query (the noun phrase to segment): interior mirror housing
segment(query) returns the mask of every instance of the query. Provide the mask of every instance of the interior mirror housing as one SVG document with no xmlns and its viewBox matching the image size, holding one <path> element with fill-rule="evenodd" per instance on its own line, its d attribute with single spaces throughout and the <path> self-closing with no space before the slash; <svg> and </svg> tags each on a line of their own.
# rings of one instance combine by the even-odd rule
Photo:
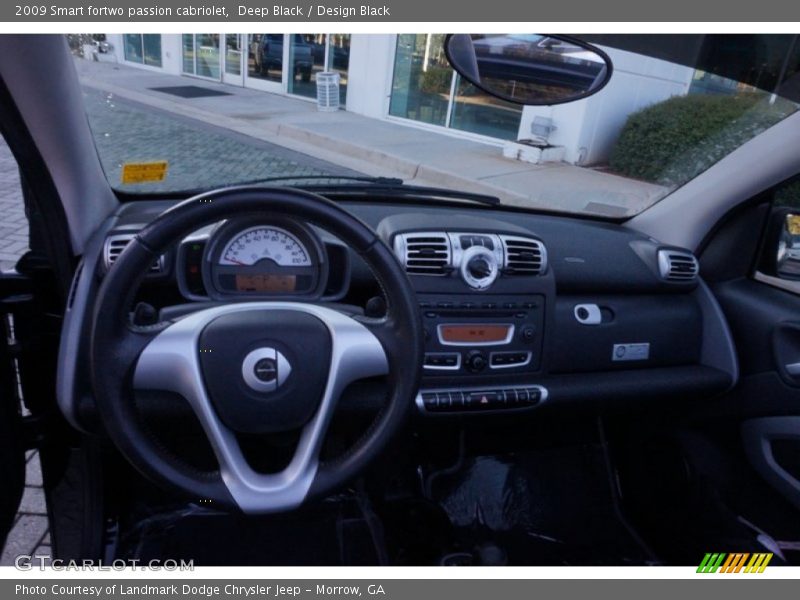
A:
<svg viewBox="0 0 800 600">
<path fill-rule="evenodd" d="M 576 39 L 564 36 L 531 34 L 450 34 L 445 41 L 445 52 L 452 67 L 465 79 L 488 94 L 510 102 L 527 105 L 551 105 L 569 102 L 592 95 L 604 87 L 610 79 L 613 70 L 611 60 L 602 50 Z"/>
</svg>

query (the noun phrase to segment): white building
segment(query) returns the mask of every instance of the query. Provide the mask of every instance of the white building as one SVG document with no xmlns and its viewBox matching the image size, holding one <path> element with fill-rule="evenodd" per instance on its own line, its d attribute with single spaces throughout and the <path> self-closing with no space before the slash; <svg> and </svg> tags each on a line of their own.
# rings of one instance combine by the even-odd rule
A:
<svg viewBox="0 0 800 600">
<path fill-rule="evenodd" d="M 585 166 L 604 162 L 628 114 L 669 97 L 688 93 L 694 69 L 614 49 L 606 49 L 615 67 L 612 79 L 601 93 L 576 102 L 548 107 L 521 107 L 490 98 L 462 80 L 451 70 L 444 56 L 442 34 L 163 34 L 108 34 L 114 59 L 127 65 L 314 100 L 316 95 L 315 78 L 318 71 L 335 70 L 342 76 L 341 101 L 346 110 L 372 117 L 442 130 L 494 144 L 531 138 L 531 127 L 536 117 L 548 118 L 553 128 L 548 143 L 564 147 L 564 161 Z"/>
</svg>

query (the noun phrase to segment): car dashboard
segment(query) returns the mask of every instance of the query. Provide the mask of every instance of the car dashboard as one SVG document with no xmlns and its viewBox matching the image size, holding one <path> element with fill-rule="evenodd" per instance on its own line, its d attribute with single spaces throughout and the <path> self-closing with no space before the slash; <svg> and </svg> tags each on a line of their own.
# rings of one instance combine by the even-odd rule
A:
<svg viewBox="0 0 800 600">
<path fill-rule="evenodd" d="M 688 250 L 663 244 L 616 223 L 465 205 L 336 198 L 342 206 L 376 230 L 404 268 L 417 296 L 426 340 L 422 384 L 416 399 L 416 415 L 427 420 L 482 415 L 534 415 L 541 411 L 576 410 L 651 410 L 666 403 L 711 397 L 732 387 L 739 376 L 735 350 L 722 312 L 700 276 L 698 261 Z M 365 262 L 331 233 L 306 223 L 272 215 L 243 215 L 197 230 L 157 259 L 143 281 L 138 299 L 150 307 L 154 320 L 174 318 L 213 304 L 254 300 L 278 300 L 329 304 L 349 312 L 380 316 L 386 301 Z M 65 356 L 87 356 L 92 297 L 107 271 L 135 234 L 175 202 L 149 200 L 125 203 L 92 242 L 77 273 L 65 321 L 59 365 L 58 396 L 61 409 L 74 426 L 88 430 L 95 419 L 85 360 L 66 360 Z"/>
</svg>

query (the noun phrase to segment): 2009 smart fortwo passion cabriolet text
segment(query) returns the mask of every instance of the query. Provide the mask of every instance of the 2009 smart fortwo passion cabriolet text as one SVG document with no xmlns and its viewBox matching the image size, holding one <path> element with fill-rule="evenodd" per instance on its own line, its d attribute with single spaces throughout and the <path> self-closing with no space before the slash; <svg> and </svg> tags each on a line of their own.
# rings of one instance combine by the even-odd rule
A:
<svg viewBox="0 0 800 600">
<path fill-rule="evenodd" d="M 1 341 L 0 462 L 3 537 L 19 504 L 25 450 L 39 447 L 54 555 L 59 559 L 194 560 L 196 564 L 377 564 L 390 565 L 695 564 L 713 549 L 774 553 L 772 564 L 796 563 L 800 525 L 800 253 L 800 198 L 793 178 L 800 172 L 797 60 L 782 36 L 720 36 L 753 60 L 745 65 L 704 49 L 721 41 L 701 36 L 571 36 L 457 34 L 428 45 L 421 58 L 404 35 L 396 47 L 409 57 L 405 117 L 423 119 L 435 114 L 437 76 L 462 95 L 457 108 L 500 118 L 539 106 L 576 106 L 572 119 L 599 102 L 623 104 L 636 94 L 629 72 L 614 73 L 616 61 L 649 60 L 655 69 L 688 69 L 694 92 L 631 116 L 617 143 L 636 159 L 679 126 L 682 151 L 656 178 L 620 159 L 604 168 L 541 166 L 542 177 L 558 177 L 559 198 L 585 197 L 583 204 L 511 203 L 471 190 L 437 188 L 359 174 L 283 174 L 139 194 L 107 178 L 109 143 L 98 128 L 91 90 L 82 90 L 66 40 L 60 36 L 0 36 L 0 125 L 20 166 L 32 248 L 0 281 L 7 332 Z M 602 176 L 646 192 L 622 213 L 603 212 L 603 195 L 585 184 Z M 785 50 L 782 72 L 751 68 L 760 59 L 748 44 Z M 136 128 L 112 130 L 115 157 L 130 153 Z M 697 86 L 718 84 L 712 101 Z M 148 144 L 167 142 L 148 129 Z M 153 124 L 167 118 L 153 110 Z"/>
</svg>

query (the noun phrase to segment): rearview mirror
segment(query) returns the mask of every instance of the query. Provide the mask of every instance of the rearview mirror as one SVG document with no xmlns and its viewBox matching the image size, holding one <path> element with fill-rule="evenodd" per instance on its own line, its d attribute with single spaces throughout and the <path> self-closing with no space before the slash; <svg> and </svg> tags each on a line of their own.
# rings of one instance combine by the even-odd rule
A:
<svg viewBox="0 0 800 600">
<path fill-rule="evenodd" d="M 450 64 L 464 79 L 493 96 L 511 102 L 528 105 L 551 105 L 573 101 L 594 94 L 605 86 L 612 73 L 612 62 L 603 51 L 581 41 L 561 36 L 526 34 L 452 34 L 445 39 L 445 51 Z"/>
</svg>

